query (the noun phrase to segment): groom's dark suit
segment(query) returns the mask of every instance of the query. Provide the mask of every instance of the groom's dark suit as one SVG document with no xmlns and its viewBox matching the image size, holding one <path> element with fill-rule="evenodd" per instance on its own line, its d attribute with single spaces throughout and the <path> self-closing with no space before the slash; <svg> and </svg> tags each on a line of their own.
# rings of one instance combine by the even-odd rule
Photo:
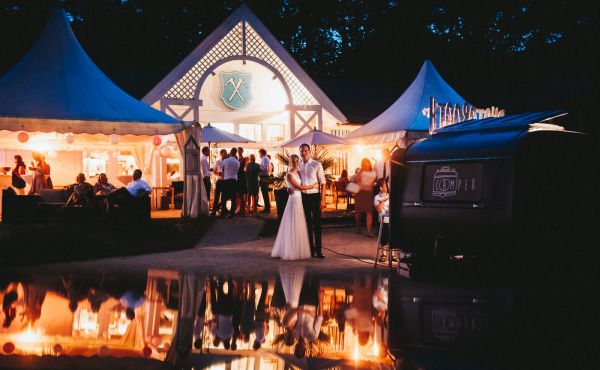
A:
<svg viewBox="0 0 600 370">
<path fill-rule="evenodd" d="M 321 230 L 321 196 L 320 189 L 314 189 L 310 190 L 302 191 L 302 201 L 308 230 L 311 252 L 311 256 L 315 257 L 317 256 L 322 257 Z M 311 158 L 306 162 L 300 160 L 299 171 L 302 185 L 313 185 L 318 182 L 320 186 L 325 184 L 325 177 L 321 163 Z"/>
</svg>

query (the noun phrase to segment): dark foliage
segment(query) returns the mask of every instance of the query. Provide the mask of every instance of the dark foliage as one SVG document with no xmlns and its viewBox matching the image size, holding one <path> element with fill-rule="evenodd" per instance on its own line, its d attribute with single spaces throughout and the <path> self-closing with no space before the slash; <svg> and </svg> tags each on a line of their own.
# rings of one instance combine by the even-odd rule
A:
<svg viewBox="0 0 600 370">
<path fill-rule="evenodd" d="M 406 0 L 402 1 L 332 0 L 312 1 L 290 0 L 248 0 L 248 4 L 299 62 L 352 121 L 365 122 L 381 112 L 408 86 L 424 59 L 431 59 L 450 84 L 468 100 L 478 106 L 496 105 L 514 112 L 566 107 L 571 114 L 567 124 L 569 128 L 598 133 L 594 103 L 598 99 L 599 31 L 599 3 L 594 1 L 522 0 L 506 2 Z M 173 0 L 160 2 L 137 0 L 58 0 L 48 1 L 24 0 L 2 0 L 0 4 L 0 44 L 3 50 L 0 62 L 0 73 L 4 73 L 20 59 L 38 37 L 52 8 L 60 5 L 70 13 L 74 30 L 86 50 L 99 66 L 122 87 L 136 97 L 143 96 L 239 5 L 240 0 Z"/>
</svg>

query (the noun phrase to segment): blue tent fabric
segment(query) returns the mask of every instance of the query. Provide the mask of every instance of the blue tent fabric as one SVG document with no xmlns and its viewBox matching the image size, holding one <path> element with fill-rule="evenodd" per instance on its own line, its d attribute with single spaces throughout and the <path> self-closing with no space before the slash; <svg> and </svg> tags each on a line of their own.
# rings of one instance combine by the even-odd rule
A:
<svg viewBox="0 0 600 370">
<path fill-rule="evenodd" d="M 523 135 L 535 134 L 541 131 L 560 131 L 565 130 L 560 126 L 546 124 L 538 125 L 567 113 L 555 110 L 540 112 L 519 114 L 502 117 L 467 121 L 442 128 L 425 140 L 417 142 L 409 148 L 410 161 L 439 160 L 454 160 L 479 157 L 498 157 L 507 156 L 514 152 Z"/>
<path fill-rule="evenodd" d="M 84 51 L 77 40 L 62 9 L 57 9 L 52 14 L 44 31 L 35 45 L 21 61 L 0 79 L 0 129 L 15 131 L 20 130 L 50 132 L 98 133 L 139 134 L 166 134 L 180 131 L 184 128 L 177 120 L 133 98 L 118 87 L 99 69 Z"/>
<path fill-rule="evenodd" d="M 429 131 L 429 124 L 428 109 L 430 105 L 430 98 L 434 97 L 438 102 L 464 105 L 466 102 L 440 75 L 431 61 L 426 59 L 415 79 L 402 95 L 385 111 L 364 126 L 348 134 L 346 138 L 361 138 L 378 135 L 383 135 L 382 143 L 389 138 L 393 139 L 392 133 L 407 131 Z"/>
<path fill-rule="evenodd" d="M 474 119 L 447 126 L 436 130 L 436 135 L 439 134 L 454 132 L 471 131 L 489 129 L 518 128 L 529 128 L 530 125 L 534 123 L 541 123 L 545 121 L 565 115 L 567 113 L 561 110 L 554 110 L 550 111 L 527 113 L 511 115 L 507 116 L 482 119 Z"/>
</svg>

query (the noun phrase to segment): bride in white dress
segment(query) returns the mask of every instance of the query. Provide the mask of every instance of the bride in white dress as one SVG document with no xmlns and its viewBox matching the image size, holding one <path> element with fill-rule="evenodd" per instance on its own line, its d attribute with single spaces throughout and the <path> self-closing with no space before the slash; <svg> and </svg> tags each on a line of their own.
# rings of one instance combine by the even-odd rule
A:
<svg viewBox="0 0 600 370">
<path fill-rule="evenodd" d="M 291 260 L 310 259 L 311 257 L 307 226 L 301 198 L 301 190 L 309 190 L 314 188 L 318 188 L 318 184 L 307 186 L 302 186 L 298 171 L 299 157 L 294 154 L 290 156 L 290 168 L 286 176 L 287 184 L 288 188 L 293 190 L 288 199 L 271 255 L 274 258 L 280 258 L 283 260 Z"/>
</svg>

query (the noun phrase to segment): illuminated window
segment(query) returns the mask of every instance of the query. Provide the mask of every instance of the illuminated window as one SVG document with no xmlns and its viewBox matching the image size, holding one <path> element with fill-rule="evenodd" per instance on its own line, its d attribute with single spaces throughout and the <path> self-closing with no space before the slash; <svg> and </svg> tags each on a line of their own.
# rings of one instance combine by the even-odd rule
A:
<svg viewBox="0 0 600 370">
<path fill-rule="evenodd" d="M 267 141 L 283 141 L 284 139 L 284 126 L 282 125 L 268 125 L 267 128 Z"/>
<path fill-rule="evenodd" d="M 105 151 L 94 151 L 89 153 L 89 157 L 83 159 L 83 165 L 84 173 L 88 179 L 89 178 L 96 176 L 101 173 L 107 173 L 107 165 L 109 156 L 109 152 Z"/>
<path fill-rule="evenodd" d="M 245 138 L 250 139 L 254 141 L 261 141 L 261 125 L 259 124 L 240 124 L 239 127 L 239 135 Z"/>
</svg>

